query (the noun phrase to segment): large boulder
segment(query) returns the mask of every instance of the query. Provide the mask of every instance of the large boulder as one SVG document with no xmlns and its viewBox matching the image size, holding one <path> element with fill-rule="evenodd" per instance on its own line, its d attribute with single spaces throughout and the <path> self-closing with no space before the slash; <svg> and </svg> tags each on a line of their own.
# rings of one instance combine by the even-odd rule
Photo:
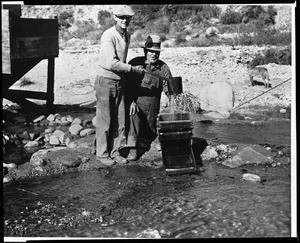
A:
<svg viewBox="0 0 300 243">
<path fill-rule="evenodd" d="M 234 105 L 234 92 L 230 84 L 226 82 L 217 82 L 206 86 L 201 90 L 200 95 L 200 99 L 202 100 L 201 105 L 201 109 L 209 111 L 221 111 L 225 110 L 232 109 Z"/>
<path fill-rule="evenodd" d="M 241 144 L 236 151 L 233 152 L 231 157 L 225 160 L 222 164 L 231 168 L 239 167 L 240 166 L 246 164 L 260 164 L 265 165 L 272 164 L 273 162 L 273 156 L 272 152 L 263 147 L 259 145 L 243 145 Z"/>
</svg>

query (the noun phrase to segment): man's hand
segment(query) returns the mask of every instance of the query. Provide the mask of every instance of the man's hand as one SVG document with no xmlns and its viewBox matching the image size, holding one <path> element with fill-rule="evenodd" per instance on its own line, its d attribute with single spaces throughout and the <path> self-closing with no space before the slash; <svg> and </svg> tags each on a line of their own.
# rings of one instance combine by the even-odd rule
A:
<svg viewBox="0 0 300 243">
<path fill-rule="evenodd" d="M 138 65 L 140 66 L 132 66 L 131 71 L 138 74 L 142 74 L 146 71 L 145 70 L 142 65 Z"/>
<path fill-rule="evenodd" d="M 129 115 L 133 115 L 139 111 L 138 105 L 133 101 L 130 106 L 130 110 Z"/>
</svg>

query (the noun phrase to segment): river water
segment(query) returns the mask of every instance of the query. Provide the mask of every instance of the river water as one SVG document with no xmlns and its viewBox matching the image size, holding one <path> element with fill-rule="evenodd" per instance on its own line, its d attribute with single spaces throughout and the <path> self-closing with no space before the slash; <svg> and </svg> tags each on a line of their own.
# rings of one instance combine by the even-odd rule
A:
<svg viewBox="0 0 300 243">
<path fill-rule="evenodd" d="M 166 176 L 163 169 L 141 166 L 137 163 L 96 171 L 76 172 L 43 179 L 30 179 L 11 183 L 3 185 L 4 225 L 4 236 L 33 237 L 83 237 L 116 238 L 200 238 L 223 237 L 289 237 L 291 233 L 291 173 L 289 164 L 276 167 L 246 165 L 233 169 L 221 165 L 215 162 L 204 162 L 205 171 L 199 174 L 190 174 Z M 234 143 L 246 143 L 267 144 L 279 146 L 290 146 L 290 122 L 281 121 L 251 124 L 208 124 L 199 122 L 194 124 L 194 134 L 202 138 L 213 139 L 225 144 Z M 256 174 L 262 178 L 261 184 L 240 180 L 245 172 Z M 159 156 L 152 159 L 158 161 L 162 161 Z"/>
</svg>

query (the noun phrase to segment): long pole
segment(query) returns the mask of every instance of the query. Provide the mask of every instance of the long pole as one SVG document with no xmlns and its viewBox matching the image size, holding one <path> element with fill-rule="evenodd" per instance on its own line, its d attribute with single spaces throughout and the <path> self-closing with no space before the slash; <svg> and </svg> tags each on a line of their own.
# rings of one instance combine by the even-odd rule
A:
<svg viewBox="0 0 300 243">
<path fill-rule="evenodd" d="M 241 104 L 240 104 L 236 107 L 231 110 L 235 110 L 245 104 L 255 99 L 268 92 L 285 83 L 290 80 L 292 79 L 290 78 L 286 80 L 270 89 L 264 92 L 249 100 L 244 102 Z"/>
</svg>

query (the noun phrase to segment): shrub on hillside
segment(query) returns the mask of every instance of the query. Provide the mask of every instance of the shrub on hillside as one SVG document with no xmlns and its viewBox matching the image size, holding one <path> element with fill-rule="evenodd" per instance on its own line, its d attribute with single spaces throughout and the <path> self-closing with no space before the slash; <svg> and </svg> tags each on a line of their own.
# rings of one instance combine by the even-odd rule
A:
<svg viewBox="0 0 300 243">
<path fill-rule="evenodd" d="M 88 20 L 83 20 L 85 21 L 78 21 L 76 22 L 77 28 L 72 34 L 78 38 L 82 38 L 87 36 L 89 32 L 94 31 L 96 28 L 92 20 L 86 21 Z"/>
<path fill-rule="evenodd" d="M 221 23 L 226 25 L 237 24 L 241 23 L 242 21 L 242 15 L 240 13 L 233 11 L 230 9 L 228 10 L 224 13 L 221 15 L 220 20 Z"/>
<path fill-rule="evenodd" d="M 115 24 L 117 22 L 114 19 L 113 15 L 109 12 L 105 10 L 100 10 L 98 13 L 98 22 L 100 25 L 102 30 L 105 30 L 109 28 Z"/>
<path fill-rule="evenodd" d="M 105 10 L 100 10 L 98 13 L 98 23 L 102 26 L 106 23 L 108 19 L 113 18 L 111 15 L 111 13 Z"/>
<path fill-rule="evenodd" d="M 215 5 L 188 4 L 182 5 L 170 4 L 158 5 L 152 4 L 150 5 L 132 5 L 133 11 L 136 13 L 131 23 L 134 27 L 135 25 L 135 30 L 141 28 L 147 28 L 147 27 L 151 21 L 157 20 L 161 18 L 165 18 L 169 21 L 175 23 L 178 21 L 182 21 L 186 24 L 194 24 L 199 23 L 204 20 L 212 18 L 218 18 L 220 14 L 221 9 Z"/>
<path fill-rule="evenodd" d="M 254 59 L 250 62 L 251 67 L 259 66 L 260 65 L 264 65 L 270 63 L 275 63 L 281 65 L 291 65 L 291 49 L 290 47 L 286 47 L 286 48 L 278 50 L 278 49 L 271 48 L 264 51 L 264 55 L 259 54 L 255 55 Z"/>
<path fill-rule="evenodd" d="M 71 24 L 69 23 L 73 23 L 74 19 L 73 15 L 74 11 L 72 10 L 68 11 L 64 11 L 58 14 L 58 24 L 60 29 L 63 28 L 67 28 L 71 27 Z"/>
<path fill-rule="evenodd" d="M 268 25 L 275 24 L 275 17 L 277 14 L 277 13 L 276 9 L 272 6 L 268 6 L 267 10 L 266 10 L 260 5 L 246 5 L 241 8 L 239 12 L 242 16 L 243 19 L 242 20 L 243 23 L 247 23 L 254 20 L 260 20 L 263 25 Z"/>
<path fill-rule="evenodd" d="M 147 25 L 146 30 L 146 31 L 150 33 L 154 33 L 158 35 L 162 34 L 166 34 L 169 33 L 170 29 L 170 22 L 168 18 L 164 17 L 163 17 L 156 20 L 150 21 L 149 25 Z"/>
</svg>

